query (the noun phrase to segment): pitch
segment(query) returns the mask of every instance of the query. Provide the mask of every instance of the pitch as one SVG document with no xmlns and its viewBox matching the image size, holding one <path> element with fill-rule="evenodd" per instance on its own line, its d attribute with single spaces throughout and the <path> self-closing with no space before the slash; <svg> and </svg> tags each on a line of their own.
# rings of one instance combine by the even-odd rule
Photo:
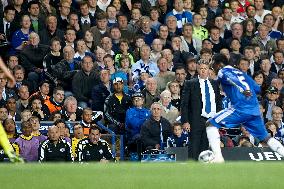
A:
<svg viewBox="0 0 284 189">
<path fill-rule="evenodd" d="M 204 164 L 192 162 L 187 162 L 183 163 L 127 163 L 105 164 L 11 164 L 0 164 L 0 189 L 44 189 L 48 188 L 55 189 L 70 189 L 74 188 L 79 189 L 85 189 L 89 188 L 98 189 L 137 188 L 155 188 L 159 189 L 170 188 L 178 189 L 183 188 L 193 188 L 191 189 L 201 188 L 212 189 L 216 188 L 220 189 L 229 188 L 255 188 L 259 189 L 272 187 L 276 189 L 284 187 L 282 170 L 284 169 L 284 164 L 280 162 L 227 162 L 224 164 Z"/>
</svg>

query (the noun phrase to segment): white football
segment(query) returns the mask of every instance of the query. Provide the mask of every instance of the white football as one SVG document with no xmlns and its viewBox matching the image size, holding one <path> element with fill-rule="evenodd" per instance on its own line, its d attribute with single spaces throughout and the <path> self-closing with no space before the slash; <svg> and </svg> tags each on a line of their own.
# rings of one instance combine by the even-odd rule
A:
<svg viewBox="0 0 284 189">
<path fill-rule="evenodd" d="M 215 157 L 213 152 L 209 150 L 205 150 L 207 151 L 202 151 L 199 156 L 198 159 L 199 162 L 206 163 L 210 163 Z"/>
</svg>

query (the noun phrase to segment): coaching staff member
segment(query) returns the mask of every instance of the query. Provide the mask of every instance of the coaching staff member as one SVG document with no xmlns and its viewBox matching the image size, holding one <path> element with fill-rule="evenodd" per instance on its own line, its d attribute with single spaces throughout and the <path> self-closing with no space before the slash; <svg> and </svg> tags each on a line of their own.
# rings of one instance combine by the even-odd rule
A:
<svg viewBox="0 0 284 189">
<path fill-rule="evenodd" d="M 64 139 L 60 139 L 60 137 L 59 128 L 56 126 L 50 126 L 48 130 L 48 139 L 41 144 L 39 155 L 40 153 L 39 161 L 42 162 L 61 161 L 61 162 L 68 161 L 73 161 L 73 158 L 71 148 L 69 143 Z"/>
<path fill-rule="evenodd" d="M 99 127 L 95 126 L 91 126 L 90 130 L 89 137 L 85 139 L 83 139 L 78 143 L 77 150 L 77 157 L 79 162 L 95 161 L 106 162 L 110 161 L 114 159 L 111 153 L 110 147 L 106 141 L 100 138 L 101 136 L 101 131 Z"/>
<path fill-rule="evenodd" d="M 208 142 L 205 123 L 206 123 L 207 119 L 215 115 L 215 113 L 221 110 L 221 101 L 220 90 L 217 82 L 208 78 L 209 74 L 209 65 L 205 62 L 201 62 L 198 66 L 198 77 L 187 81 L 185 83 L 181 101 L 181 121 L 183 124 L 183 129 L 190 130 L 190 138 L 189 153 L 189 157 L 197 160 L 200 153 L 201 152 L 208 149 Z"/>
</svg>

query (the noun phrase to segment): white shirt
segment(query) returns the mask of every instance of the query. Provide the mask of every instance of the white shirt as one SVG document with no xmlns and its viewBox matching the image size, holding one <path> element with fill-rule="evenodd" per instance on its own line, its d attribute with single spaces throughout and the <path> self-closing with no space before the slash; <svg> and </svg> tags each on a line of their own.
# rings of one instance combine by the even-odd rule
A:
<svg viewBox="0 0 284 189">
<path fill-rule="evenodd" d="M 81 23 L 84 24 L 86 20 L 88 25 L 89 23 L 90 25 L 91 21 L 89 15 L 85 17 L 81 17 Z"/>
<path fill-rule="evenodd" d="M 205 85 L 205 79 L 199 78 L 200 87 L 201 91 L 203 105 L 202 106 L 202 111 L 201 116 L 208 118 L 213 117 L 216 113 L 216 106 L 215 97 L 215 93 L 210 81 L 207 78 L 207 83 L 209 88 L 211 107 L 211 111 L 208 115 L 205 110 L 206 102 Z"/>
</svg>

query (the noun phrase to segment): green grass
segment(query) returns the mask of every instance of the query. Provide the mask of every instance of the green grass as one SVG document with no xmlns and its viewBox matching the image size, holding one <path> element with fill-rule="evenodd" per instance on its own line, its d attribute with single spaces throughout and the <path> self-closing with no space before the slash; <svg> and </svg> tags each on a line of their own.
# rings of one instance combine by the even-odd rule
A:
<svg viewBox="0 0 284 189">
<path fill-rule="evenodd" d="M 216 188 L 220 189 L 231 188 L 246 189 L 246 188 L 269 189 L 280 189 L 284 188 L 283 182 L 284 178 L 283 174 L 284 164 L 280 162 L 268 162 L 264 163 L 258 162 L 231 162 L 223 164 L 203 164 L 192 162 L 184 163 L 127 163 L 105 164 L 0 164 L 0 189 L 43 189 L 48 188 L 57 189 L 72 189 L 70 188 L 82 189 L 93 188 L 91 189 L 120 188 L 158 188 L 156 189 L 171 188 L 177 189 L 184 188 L 193 189 L 197 188 L 212 189 Z"/>
</svg>

